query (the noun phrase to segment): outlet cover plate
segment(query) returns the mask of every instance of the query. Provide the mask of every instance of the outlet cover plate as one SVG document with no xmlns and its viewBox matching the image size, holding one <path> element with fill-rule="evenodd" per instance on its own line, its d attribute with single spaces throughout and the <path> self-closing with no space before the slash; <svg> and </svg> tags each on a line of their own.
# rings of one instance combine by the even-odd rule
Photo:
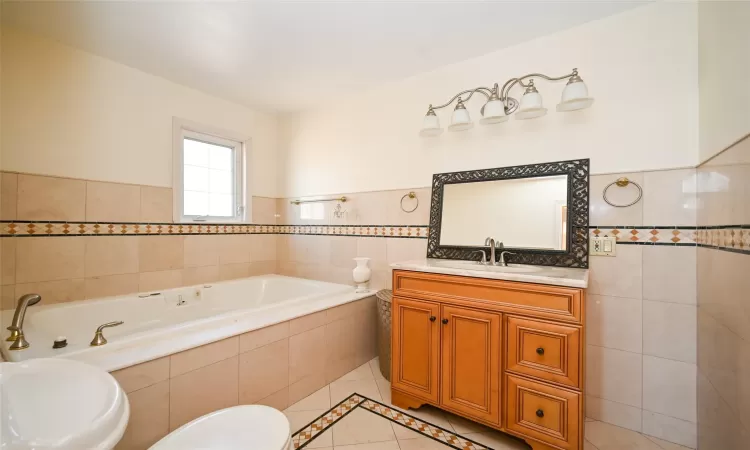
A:
<svg viewBox="0 0 750 450">
<path fill-rule="evenodd" d="M 609 256 L 613 257 L 616 256 L 616 237 L 592 237 L 590 241 L 590 245 L 589 247 L 591 256 Z"/>
</svg>

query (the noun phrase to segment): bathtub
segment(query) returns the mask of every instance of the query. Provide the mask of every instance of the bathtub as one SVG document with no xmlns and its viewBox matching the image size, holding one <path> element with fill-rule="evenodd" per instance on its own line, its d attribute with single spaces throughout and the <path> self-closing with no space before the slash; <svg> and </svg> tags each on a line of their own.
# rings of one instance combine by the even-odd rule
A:
<svg viewBox="0 0 750 450">
<path fill-rule="evenodd" d="M 50 305 L 44 305 L 44 301 L 28 308 L 23 329 L 31 347 L 20 351 L 8 351 L 10 343 L 3 339 L 2 352 L 7 361 L 16 361 L 44 357 L 61 357 L 73 359 L 94 365 L 108 371 L 116 370 L 233 336 L 365 298 L 374 295 L 374 291 L 359 293 L 351 286 L 276 275 L 268 275 L 215 283 L 123 296 Z M 124 321 L 123 325 L 104 329 L 107 345 L 95 347 L 89 345 L 98 326 L 111 321 Z M 52 349 L 53 341 L 59 336 L 64 336 L 68 343 L 66 348 Z M 5 310 L 3 314 L 3 328 L 8 326 L 14 312 Z"/>
</svg>

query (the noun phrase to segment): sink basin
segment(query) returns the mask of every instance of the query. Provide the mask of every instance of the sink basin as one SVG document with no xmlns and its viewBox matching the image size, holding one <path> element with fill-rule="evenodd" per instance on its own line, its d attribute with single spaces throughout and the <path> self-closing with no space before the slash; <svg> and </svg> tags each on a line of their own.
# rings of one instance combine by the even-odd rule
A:
<svg viewBox="0 0 750 450">
<path fill-rule="evenodd" d="M 122 436 L 129 420 L 129 405 L 125 394 L 112 376 L 103 370 L 77 361 L 62 359 L 32 359 L 21 363 L 0 363 L 0 395 L 1 441 L 0 446 L 3 450 L 40 449 L 70 450 L 91 449 L 112 449 Z"/>
<path fill-rule="evenodd" d="M 535 266 L 524 266 L 511 264 L 507 266 L 494 266 L 481 264 L 473 261 L 447 260 L 436 260 L 432 263 L 439 267 L 445 267 L 479 271 L 503 272 L 508 273 L 528 273 L 541 272 L 545 269 Z"/>
</svg>

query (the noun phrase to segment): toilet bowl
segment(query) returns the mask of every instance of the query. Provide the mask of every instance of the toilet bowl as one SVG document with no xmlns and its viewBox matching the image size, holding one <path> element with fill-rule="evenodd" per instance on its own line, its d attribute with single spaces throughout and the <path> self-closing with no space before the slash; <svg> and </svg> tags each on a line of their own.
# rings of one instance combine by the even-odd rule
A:
<svg viewBox="0 0 750 450">
<path fill-rule="evenodd" d="M 292 450 L 291 433 L 289 421 L 283 413 L 271 407 L 260 405 L 243 405 L 216 411 L 198 418 L 182 426 L 166 436 L 152 446 L 149 450 L 175 450 L 198 449 L 237 450 Z"/>
</svg>

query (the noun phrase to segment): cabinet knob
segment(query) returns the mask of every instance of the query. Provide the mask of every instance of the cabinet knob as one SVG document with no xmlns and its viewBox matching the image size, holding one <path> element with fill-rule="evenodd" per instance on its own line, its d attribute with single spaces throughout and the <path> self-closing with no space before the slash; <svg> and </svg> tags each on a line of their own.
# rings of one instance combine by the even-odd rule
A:
<svg viewBox="0 0 750 450">
<path fill-rule="evenodd" d="M 428 319 L 432 322 L 434 322 L 436 319 L 436 317 L 434 316 L 432 316 Z"/>
<path fill-rule="evenodd" d="M 544 348 L 540 347 L 536 349 L 536 353 L 539 355 L 544 355 Z"/>
<path fill-rule="evenodd" d="M 442 323 L 444 324 L 448 324 L 449 320 L 447 318 L 443 318 L 445 319 L 442 319 Z"/>
<path fill-rule="evenodd" d="M 538 409 L 536 412 L 536 416 L 541 418 L 544 417 L 544 411 L 542 409 Z"/>
</svg>

